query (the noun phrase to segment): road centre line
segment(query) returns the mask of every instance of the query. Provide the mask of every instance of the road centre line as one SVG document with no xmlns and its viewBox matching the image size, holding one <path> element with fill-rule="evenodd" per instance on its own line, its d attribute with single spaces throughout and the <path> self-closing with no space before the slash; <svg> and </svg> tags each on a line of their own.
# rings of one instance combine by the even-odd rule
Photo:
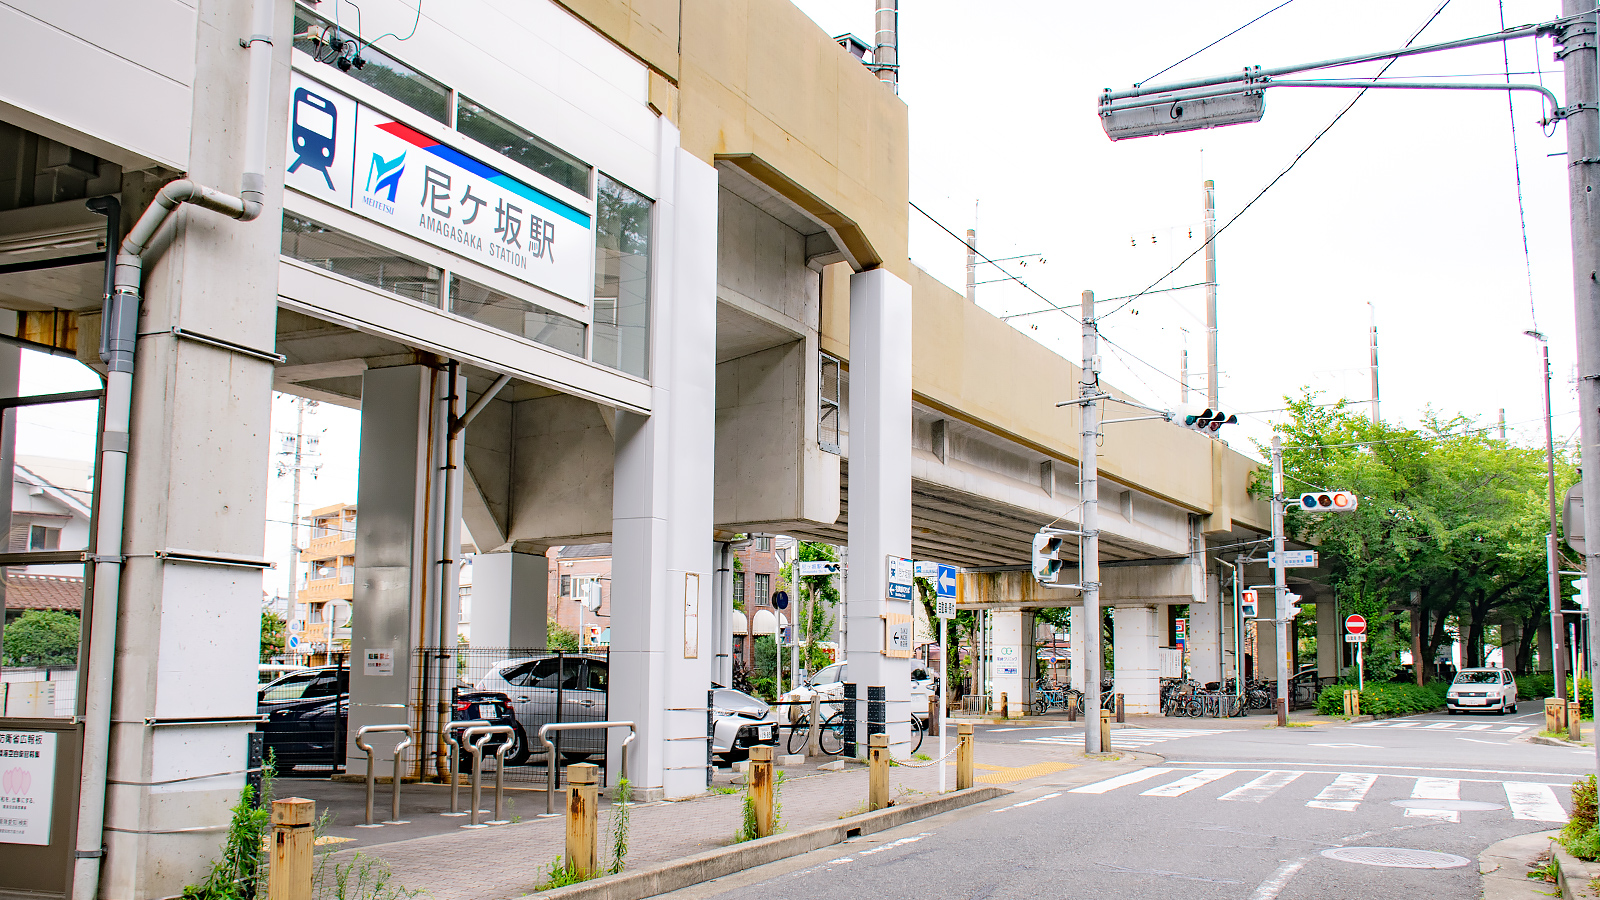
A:
<svg viewBox="0 0 1600 900">
<path fill-rule="evenodd" d="M 1364 769 L 1389 769 L 1405 771 L 1468 772 L 1476 773 L 1571 778 L 1584 778 L 1587 774 L 1482 769 L 1476 768 L 1408 766 L 1391 766 L 1350 763 L 1324 763 L 1305 761 L 1268 761 L 1256 760 L 1237 762 L 1206 760 L 1167 760 L 1168 765 L 1231 766 L 1248 771 L 1268 771 L 1257 766 L 1285 766 L 1290 767 L 1311 766 Z"/>
</svg>

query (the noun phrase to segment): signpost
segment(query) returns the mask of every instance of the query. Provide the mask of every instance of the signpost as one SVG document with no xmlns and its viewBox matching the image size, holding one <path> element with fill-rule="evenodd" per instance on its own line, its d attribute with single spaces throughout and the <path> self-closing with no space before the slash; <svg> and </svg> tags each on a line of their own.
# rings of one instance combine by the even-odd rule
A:
<svg viewBox="0 0 1600 900">
<path fill-rule="evenodd" d="M 947 670 L 946 662 L 947 634 L 947 622 L 955 617 L 955 600 L 957 581 L 955 567 L 937 563 L 934 573 L 936 593 L 936 614 L 939 621 L 939 637 L 940 649 L 937 694 L 938 715 L 935 721 L 930 721 L 929 725 L 939 727 L 939 758 L 943 759 L 946 753 L 946 740 L 944 719 L 947 709 L 946 692 Z M 946 766 L 939 765 L 939 790 L 942 795 L 946 787 Z"/>
<path fill-rule="evenodd" d="M 794 566 L 794 575 L 801 577 L 810 577 L 827 576 L 838 574 L 841 568 L 841 564 L 835 561 L 817 560 L 808 560 L 804 561 L 795 561 Z"/>
<path fill-rule="evenodd" d="M 913 588 L 914 568 L 911 559 L 891 556 L 887 558 L 887 589 L 888 599 L 910 601 L 913 595 Z"/>
<path fill-rule="evenodd" d="M 1356 643 L 1358 672 L 1358 690 L 1364 690 L 1364 675 L 1363 658 L 1364 644 L 1366 640 L 1367 623 L 1364 617 L 1358 614 L 1352 614 L 1345 619 L 1346 632 L 1346 643 Z"/>
<path fill-rule="evenodd" d="M 1282 566 L 1286 568 L 1306 567 L 1313 568 L 1317 567 L 1317 552 L 1313 550 L 1300 550 L 1296 551 L 1285 551 L 1281 554 L 1274 552 L 1268 553 L 1268 566 L 1277 566 L 1279 557 L 1282 556 Z"/>
</svg>

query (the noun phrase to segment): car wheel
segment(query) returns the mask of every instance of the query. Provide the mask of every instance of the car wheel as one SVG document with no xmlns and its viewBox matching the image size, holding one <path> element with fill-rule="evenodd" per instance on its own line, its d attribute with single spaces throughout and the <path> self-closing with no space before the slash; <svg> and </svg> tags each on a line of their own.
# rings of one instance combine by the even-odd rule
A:
<svg viewBox="0 0 1600 900">
<path fill-rule="evenodd" d="M 1447 715 L 1453 716 L 1457 714 L 1457 710 L 1453 708 L 1447 708 Z"/>
<path fill-rule="evenodd" d="M 519 726 L 513 726 L 513 731 L 510 737 L 511 746 L 506 750 L 505 761 L 508 766 L 520 766 L 525 764 L 531 755 L 531 751 L 523 729 Z"/>
<path fill-rule="evenodd" d="M 1511 714 L 1516 714 L 1518 710 L 1516 702 L 1510 706 L 1509 710 Z"/>
<path fill-rule="evenodd" d="M 561 755 L 563 760 L 567 765 L 586 762 L 590 759 L 592 755 L 588 753 L 576 752 L 563 752 Z"/>
<path fill-rule="evenodd" d="M 736 749 L 720 755 L 727 765 L 748 759 L 749 755 L 748 749 Z"/>
</svg>

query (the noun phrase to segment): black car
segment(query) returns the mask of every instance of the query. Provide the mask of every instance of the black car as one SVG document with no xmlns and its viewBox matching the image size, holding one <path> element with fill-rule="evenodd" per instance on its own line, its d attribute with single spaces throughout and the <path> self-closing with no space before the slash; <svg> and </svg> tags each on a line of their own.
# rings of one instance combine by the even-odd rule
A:
<svg viewBox="0 0 1600 900">
<path fill-rule="evenodd" d="M 258 712 L 268 718 L 257 727 L 264 736 L 264 749 L 275 761 L 280 775 L 300 766 L 342 766 L 348 732 L 348 668 L 326 667 L 292 673 L 259 689 Z M 458 692 L 452 707 L 453 720 L 484 719 L 495 725 L 510 725 L 513 729 L 505 761 L 513 766 L 525 763 L 531 751 L 524 731 L 514 717 L 509 697 L 493 692 Z M 504 738 L 492 738 L 485 746 L 491 752 Z M 463 771 L 470 765 L 463 756 Z"/>
</svg>

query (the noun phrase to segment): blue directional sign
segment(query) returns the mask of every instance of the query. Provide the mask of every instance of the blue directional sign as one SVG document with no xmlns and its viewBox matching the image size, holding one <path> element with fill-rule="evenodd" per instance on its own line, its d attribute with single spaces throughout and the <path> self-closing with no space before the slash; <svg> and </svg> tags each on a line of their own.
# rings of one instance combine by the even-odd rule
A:
<svg viewBox="0 0 1600 900">
<path fill-rule="evenodd" d="M 935 584 L 937 596 L 941 597 L 952 598 L 956 596 L 956 590 L 957 582 L 955 566 L 939 564 Z"/>
</svg>

